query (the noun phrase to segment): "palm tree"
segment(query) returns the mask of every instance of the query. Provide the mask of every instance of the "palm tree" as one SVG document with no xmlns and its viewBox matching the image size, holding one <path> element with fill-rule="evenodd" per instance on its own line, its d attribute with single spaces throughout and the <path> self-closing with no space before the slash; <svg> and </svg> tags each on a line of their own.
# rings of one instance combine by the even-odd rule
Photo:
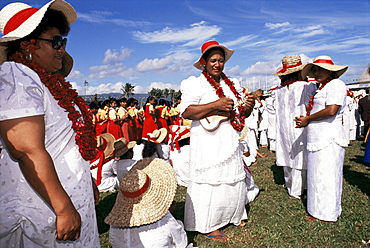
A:
<svg viewBox="0 0 370 248">
<path fill-rule="evenodd" d="M 172 102 L 173 102 L 174 98 L 175 90 L 174 89 L 170 89 L 169 92 L 170 97 Z"/>
<path fill-rule="evenodd" d="M 86 86 L 89 84 L 87 80 L 85 80 L 84 83 L 84 94 L 86 98 Z"/>
<path fill-rule="evenodd" d="M 121 91 L 123 92 L 123 96 L 126 96 L 128 98 L 131 96 L 129 95 L 134 95 L 134 92 L 133 94 L 135 86 L 128 82 L 123 86 L 121 86 Z"/>
<path fill-rule="evenodd" d="M 159 98 L 163 97 L 163 90 L 158 88 L 152 88 L 148 93 L 149 96 L 156 96 L 154 97 Z"/>
<path fill-rule="evenodd" d="M 166 100 L 169 95 L 169 91 L 171 91 L 167 88 L 166 88 L 163 90 L 163 94 L 165 98 Z"/>
</svg>

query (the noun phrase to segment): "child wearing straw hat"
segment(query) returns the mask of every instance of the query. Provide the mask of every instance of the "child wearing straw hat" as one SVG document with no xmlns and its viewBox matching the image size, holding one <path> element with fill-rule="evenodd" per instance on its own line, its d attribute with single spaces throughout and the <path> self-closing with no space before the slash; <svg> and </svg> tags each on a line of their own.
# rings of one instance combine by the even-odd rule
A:
<svg viewBox="0 0 370 248">
<path fill-rule="evenodd" d="M 177 186 L 176 174 L 170 164 L 161 159 L 155 158 L 146 158 L 139 161 L 132 167 L 130 171 L 123 176 L 120 182 L 120 188 L 113 209 L 105 219 L 105 222 L 110 225 L 109 238 L 113 248 L 120 247 L 120 248 L 163 247 L 176 247 L 180 248 L 189 247 L 193 247 L 192 244 L 188 244 L 186 233 L 181 222 L 176 220 L 169 211 L 175 195 Z"/>
<path fill-rule="evenodd" d="M 341 203 L 342 185 L 343 167 L 345 148 L 348 144 L 348 140 L 345 138 L 344 129 L 342 122 L 347 93 L 345 83 L 338 78 L 347 70 L 348 66 L 339 65 L 335 65 L 330 56 L 317 56 L 313 63 L 309 63 L 303 68 L 302 73 L 305 76 L 314 77 L 320 86 L 309 102 L 307 108 L 307 112 L 305 116 L 296 117 L 295 121 L 298 128 L 307 126 L 307 148 L 308 152 L 307 161 L 307 210 L 310 216 L 306 216 L 306 220 L 310 221 L 314 221 L 318 219 L 324 222 L 333 223 L 337 221 L 341 213 Z"/>
<path fill-rule="evenodd" d="M 304 128 L 300 129 L 295 128 L 294 119 L 297 115 L 306 114 L 306 104 L 309 100 L 309 97 L 314 94 L 317 86 L 313 83 L 308 82 L 302 77 L 301 72 L 304 66 L 299 55 L 289 55 L 282 58 L 282 63 L 283 67 L 273 75 L 279 76 L 281 83 L 279 87 L 272 92 L 272 106 L 275 111 L 276 121 L 276 165 L 283 167 L 285 184 L 289 196 L 294 199 L 300 199 L 305 193 L 306 187 L 306 163 L 305 140 L 306 131 Z"/>
</svg>

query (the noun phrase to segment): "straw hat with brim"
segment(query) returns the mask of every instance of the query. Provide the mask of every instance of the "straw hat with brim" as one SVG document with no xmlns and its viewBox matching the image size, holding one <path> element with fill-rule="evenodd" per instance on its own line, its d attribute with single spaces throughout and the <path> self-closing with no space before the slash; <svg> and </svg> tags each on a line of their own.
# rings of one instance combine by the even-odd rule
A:
<svg viewBox="0 0 370 248">
<path fill-rule="evenodd" d="M 153 223 L 165 216 L 174 198 L 176 192 L 177 182 L 176 174 L 171 165 L 162 159 L 145 158 L 138 161 L 122 178 L 120 182 L 120 190 L 117 196 L 116 201 L 111 211 L 104 221 L 110 225 L 120 227 L 134 227 Z"/>
<path fill-rule="evenodd" d="M 114 147 L 115 139 L 113 135 L 109 133 L 104 133 L 98 136 L 97 137 L 97 149 L 103 151 L 104 151 L 104 158 L 108 158 L 111 157 L 114 151 Z"/>
<path fill-rule="evenodd" d="M 39 9 L 23 3 L 10 3 L 0 10 L 0 31 L 5 35 L 0 38 L 0 65 L 7 60 L 6 50 L 8 46 L 8 42 L 14 41 L 25 37 L 34 31 L 40 23 L 46 12 L 49 8 L 60 11 L 64 14 L 69 25 L 75 22 L 77 18 L 77 15 L 73 7 L 68 3 L 62 0 L 52 0 Z M 60 75 L 67 76 L 71 70 L 73 65 L 73 59 L 67 52 L 63 58 L 63 67 L 60 71 Z"/>
<path fill-rule="evenodd" d="M 275 72 L 274 76 L 282 76 L 286 75 L 299 71 L 301 71 L 305 65 L 303 65 L 301 61 L 301 57 L 298 55 L 290 55 L 283 57 L 282 62 L 283 67 L 276 73 Z"/>
<path fill-rule="evenodd" d="M 302 76 L 304 77 L 308 76 L 313 78 L 314 77 L 311 71 L 313 65 L 314 66 L 315 65 L 327 70 L 330 71 L 334 72 L 334 74 L 335 78 L 339 78 L 348 68 L 348 66 L 339 65 L 335 65 L 330 56 L 328 56 L 322 55 L 324 56 L 319 56 L 314 59 L 314 62 L 308 64 L 303 68 L 302 72 Z"/>
<path fill-rule="evenodd" d="M 162 143 L 165 138 L 167 135 L 167 129 L 165 128 L 162 128 L 155 130 L 151 133 L 149 133 L 141 139 L 156 143 Z"/>
<path fill-rule="evenodd" d="M 198 60 L 193 64 L 197 69 L 202 70 L 204 69 L 205 63 L 206 63 L 202 57 L 206 51 L 207 52 L 209 49 L 213 48 L 218 47 L 224 50 L 225 56 L 225 62 L 227 62 L 230 58 L 234 52 L 234 50 L 229 49 L 222 45 L 221 45 L 216 41 L 213 40 L 211 41 L 206 42 L 202 45 L 201 50 L 202 54 Z"/>
<path fill-rule="evenodd" d="M 128 141 L 124 138 L 120 138 L 114 142 L 114 155 L 115 157 L 119 157 L 125 154 L 128 150 L 132 148 L 136 145 L 136 141 L 134 141 L 126 142 Z"/>
</svg>

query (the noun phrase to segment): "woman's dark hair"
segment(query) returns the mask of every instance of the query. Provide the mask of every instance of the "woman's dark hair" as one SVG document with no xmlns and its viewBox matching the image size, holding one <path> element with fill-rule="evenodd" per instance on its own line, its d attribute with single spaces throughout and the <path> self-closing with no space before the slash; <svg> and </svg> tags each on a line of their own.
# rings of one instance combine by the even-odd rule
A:
<svg viewBox="0 0 370 248">
<path fill-rule="evenodd" d="M 166 105 L 166 100 L 162 98 L 160 99 L 159 100 L 158 105 Z"/>
<path fill-rule="evenodd" d="M 202 56 L 202 58 L 206 61 L 207 61 L 209 57 L 211 52 L 217 50 L 222 52 L 224 59 L 225 57 L 225 52 L 222 48 L 218 47 L 213 47 L 215 48 L 211 48 L 205 52 Z"/>
<path fill-rule="evenodd" d="M 156 143 L 155 143 L 148 141 L 143 141 L 144 143 L 144 147 L 142 151 L 142 157 L 144 158 L 148 158 L 152 157 L 156 152 L 157 154 L 157 148 Z"/>
<path fill-rule="evenodd" d="M 148 96 L 145 104 L 144 107 L 144 110 L 146 110 L 146 106 L 148 106 L 146 104 L 150 102 L 149 101 L 153 100 L 154 99 L 156 98 L 153 96 L 149 96 L 149 98 Z"/>
<path fill-rule="evenodd" d="M 303 79 L 301 75 L 301 71 L 296 71 L 298 72 L 294 72 L 287 75 L 280 76 L 281 83 L 284 83 L 292 81 L 302 81 Z"/>
<path fill-rule="evenodd" d="M 126 102 L 127 104 L 127 98 L 123 97 L 119 99 L 118 98 L 118 103 L 122 103 L 121 102 L 125 103 Z"/>
<path fill-rule="evenodd" d="M 45 32 L 53 28 L 57 28 L 62 36 L 67 36 L 70 30 L 69 24 L 64 14 L 60 11 L 52 9 L 48 9 L 45 13 L 45 14 L 40 23 L 32 33 L 28 35 L 23 38 L 10 42 L 8 46 L 7 51 L 8 56 L 13 54 L 17 51 L 19 50 L 20 44 L 23 41 L 29 41 L 29 40 L 38 38 Z"/>
<path fill-rule="evenodd" d="M 99 106 L 94 102 L 90 102 L 89 104 L 89 108 L 92 109 L 99 109 Z"/>
<path fill-rule="evenodd" d="M 132 98 L 132 97 L 128 99 L 127 102 L 127 106 L 131 106 L 131 103 L 132 105 L 135 101 L 135 98 Z"/>
<path fill-rule="evenodd" d="M 109 104 L 113 104 L 111 103 L 115 102 L 117 103 L 117 100 L 114 98 L 110 98 L 109 100 Z"/>
</svg>

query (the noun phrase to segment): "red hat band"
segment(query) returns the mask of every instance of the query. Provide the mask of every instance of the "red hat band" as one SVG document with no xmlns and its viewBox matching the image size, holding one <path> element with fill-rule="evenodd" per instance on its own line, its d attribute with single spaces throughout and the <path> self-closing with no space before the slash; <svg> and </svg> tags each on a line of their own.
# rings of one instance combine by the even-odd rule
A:
<svg viewBox="0 0 370 248">
<path fill-rule="evenodd" d="M 213 41 L 209 41 L 203 44 L 201 48 L 202 53 L 204 53 L 205 50 L 210 46 L 214 45 L 218 45 L 220 44 L 216 41 L 212 40 Z"/>
<path fill-rule="evenodd" d="M 318 59 L 313 62 L 314 63 L 324 63 L 334 65 L 333 61 L 332 60 L 322 59 Z"/>
<path fill-rule="evenodd" d="M 32 7 L 21 10 L 12 17 L 9 19 L 4 28 L 3 34 L 5 35 L 15 30 L 30 17 L 39 10 L 39 9 L 35 7 Z"/>
</svg>

